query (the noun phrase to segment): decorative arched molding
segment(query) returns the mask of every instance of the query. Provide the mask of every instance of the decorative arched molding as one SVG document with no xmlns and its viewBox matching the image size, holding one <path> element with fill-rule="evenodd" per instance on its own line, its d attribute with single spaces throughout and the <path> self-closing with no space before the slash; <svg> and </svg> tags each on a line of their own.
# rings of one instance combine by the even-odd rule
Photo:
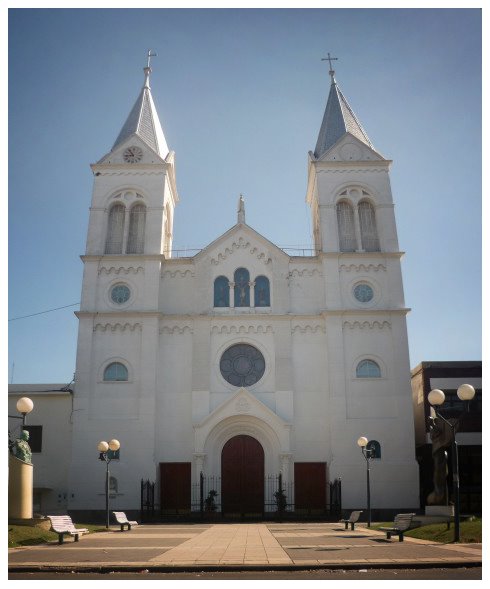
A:
<svg viewBox="0 0 490 589">
<path fill-rule="evenodd" d="M 114 333 L 118 331 L 120 332 L 129 331 L 133 332 L 136 330 L 141 331 L 143 326 L 139 323 L 134 323 L 132 324 L 128 322 L 124 323 L 119 322 L 115 323 L 105 322 L 107 323 L 96 323 L 93 328 L 94 332 L 98 331 L 105 332 L 110 331 Z"/>
<path fill-rule="evenodd" d="M 343 264 L 339 266 L 339 270 L 349 272 L 353 271 L 358 272 L 369 272 L 371 271 L 378 272 L 381 270 L 386 272 L 386 266 L 382 264 L 369 264 L 367 265 L 362 263 L 360 264 Z"/>
<path fill-rule="evenodd" d="M 321 324 L 297 324 L 292 327 L 291 332 L 292 334 L 296 333 L 300 333 L 304 334 L 309 333 L 325 333 L 325 326 Z"/>
<path fill-rule="evenodd" d="M 217 265 L 223 261 L 227 259 L 227 257 L 239 250 L 249 249 L 249 253 L 253 255 L 258 259 L 264 262 L 266 265 L 272 262 L 272 258 L 266 254 L 268 253 L 261 251 L 256 247 L 251 245 L 250 241 L 246 241 L 243 237 L 239 237 L 237 241 L 234 241 L 231 245 L 226 247 L 220 252 L 215 257 L 211 258 L 211 264 Z"/>
<path fill-rule="evenodd" d="M 305 276 L 310 277 L 317 276 L 321 276 L 322 274 L 319 270 L 315 268 L 313 269 L 303 268 L 305 269 L 294 269 L 289 272 L 288 276 L 291 277 L 303 277 Z"/>
<path fill-rule="evenodd" d="M 127 275 L 130 274 L 136 274 L 140 273 L 144 274 L 144 267 L 142 266 L 135 267 L 133 266 L 126 267 L 120 266 L 119 267 L 113 266 L 107 267 L 109 266 L 101 266 L 98 270 L 99 275 L 103 273 L 107 275 L 114 274 L 118 275 L 123 274 Z"/>
<path fill-rule="evenodd" d="M 257 440 L 263 446 L 265 461 L 265 474 L 276 474 L 282 466 L 281 455 L 290 455 L 290 442 L 291 424 L 287 423 L 257 399 L 245 389 L 241 388 L 199 423 L 194 425 L 194 453 L 198 455 L 205 454 L 207 463 L 207 474 L 213 475 L 219 475 L 221 471 L 221 452 L 227 441 L 238 435 L 249 435 Z"/>
<path fill-rule="evenodd" d="M 387 321 L 378 321 L 380 320 L 368 321 L 366 320 L 362 322 L 358 320 L 354 321 L 347 321 L 347 320 L 343 322 L 343 328 L 356 329 L 382 329 L 386 328 L 391 329 L 391 323 Z"/>
<path fill-rule="evenodd" d="M 193 327 L 187 324 L 185 325 L 164 325 L 160 327 L 159 332 L 161 334 L 177 334 L 181 335 L 186 333 L 191 334 L 194 332 Z"/>
<path fill-rule="evenodd" d="M 233 334 L 257 334 L 274 333 L 272 325 L 249 325 L 247 326 L 242 324 L 238 326 L 234 325 L 223 325 L 221 326 L 217 325 L 213 325 L 211 329 L 211 334 L 224 334 L 228 335 Z"/>
<path fill-rule="evenodd" d="M 195 275 L 193 271 L 189 269 L 183 270 L 178 269 L 173 271 L 169 270 L 164 270 L 162 274 L 162 278 L 168 277 L 171 278 L 179 277 L 180 278 L 188 278 L 186 277 L 194 278 Z"/>
<path fill-rule="evenodd" d="M 368 166 L 360 168 L 354 169 L 350 167 L 331 169 L 319 169 L 316 174 L 339 174 L 376 173 L 383 173 L 388 174 L 389 171 L 388 168 L 382 167 L 375 167 Z"/>
</svg>

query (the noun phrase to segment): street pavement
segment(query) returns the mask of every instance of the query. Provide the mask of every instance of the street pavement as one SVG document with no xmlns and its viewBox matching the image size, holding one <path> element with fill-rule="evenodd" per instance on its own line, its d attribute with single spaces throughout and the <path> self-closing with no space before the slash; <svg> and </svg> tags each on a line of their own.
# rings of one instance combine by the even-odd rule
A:
<svg viewBox="0 0 490 589">
<path fill-rule="evenodd" d="M 102 571 L 120 571 L 143 570 L 154 571 L 177 570 L 237 570 L 258 569 L 267 570 L 333 568 L 413 568 L 482 566 L 482 544 L 442 544 L 405 537 L 404 542 L 399 542 L 397 537 L 387 541 L 385 533 L 367 528 L 365 524 L 356 525 L 356 530 L 345 530 L 343 524 L 329 523 L 267 523 L 177 524 L 149 524 L 136 526 L 130 531 L 121 532 L 119 527 L 114 526 L 109 531 L 81 536 L 78 543 L 67 537 L 62 545 L 54 542 L 37 546 L 9 549 L 9 571 L 67 570 L 80 572 L 93 570 Z"/>
</svg>

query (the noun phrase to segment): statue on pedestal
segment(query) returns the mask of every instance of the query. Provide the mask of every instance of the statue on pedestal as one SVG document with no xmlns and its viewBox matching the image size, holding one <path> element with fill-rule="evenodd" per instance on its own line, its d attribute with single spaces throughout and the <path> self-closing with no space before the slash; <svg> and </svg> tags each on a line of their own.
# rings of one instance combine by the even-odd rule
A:
<svg viewBox="0 0 490 589">
<path fill-rule="evenodd" d="M 448 476 L 447 457 L 447 453 L 446 449 L 451 445 L 453 433 L 450 426 L 441 419 L 436 417 L 430 417 L 429 431 L 432 442 L 432 454 L 434 469 L 433 479 L 434 489 L 427 497 L 427 505 L 448 505 L 447 474 Z"/>
<path fill-rule="evenodd" d="M 31 449 L 28 443 L 29 437 L 29 433 L 27 430 L 23 430 L 21 433 L 19 438 L 12 442 L 9 442 L 9 448 L 11 452 L 15 457 L 28 464 L 32 464 L 32 454 Z"/>
</svg>

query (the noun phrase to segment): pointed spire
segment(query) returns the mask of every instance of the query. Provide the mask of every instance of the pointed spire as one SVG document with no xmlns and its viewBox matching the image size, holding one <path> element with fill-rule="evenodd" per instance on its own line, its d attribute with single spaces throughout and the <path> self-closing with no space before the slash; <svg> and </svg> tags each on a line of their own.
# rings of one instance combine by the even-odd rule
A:
<svg viewBox="0 0 490 589">
<path fill-rule="evenodd" d="M 371 148 L 374 148 L 367 135 L 337 84 L 335 77 L 335 72 L 332 68 L 332 60 L 336 60 L 339 58 L 331 58 L 329 53 L 328 57 L 321 60 L 328 60 L 330 65 L 331 86 L 323 119 L 314 153 L 315 157 L 319 158 L 347 132 L 351 134 Z"/>
<path fill-rule="evenodd" d="M 237 223 L 240 224 L 244 224 L 246 223 L 245 218 L 245 206 L 244 199 L 242 194 L 241 193 L 238 201 L 237 214 Z"/>
<path fill-rule="evenodd" d="M 150 58 L 157 55 L 149 50 L 147 56 L 147 66 L 143 68 L 145 77 L 144 84 L 138 97 L 128 117 L 113 146 L 112 151 L 123 142 L 132 135 L 136 135 L 163 158 L 166 157 L 169 151 L 159 119 L 151 94 L 150 83 L 150 75 L 152 71 L 150 64 Z"/>
</svg>

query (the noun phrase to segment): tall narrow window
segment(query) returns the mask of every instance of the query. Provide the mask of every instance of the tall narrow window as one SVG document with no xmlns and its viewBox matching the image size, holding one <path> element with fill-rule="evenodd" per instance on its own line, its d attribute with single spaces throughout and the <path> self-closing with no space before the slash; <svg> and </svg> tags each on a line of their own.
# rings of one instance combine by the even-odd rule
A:
<svg viewBox="0 0 490 589">
<path fill-rule="evenodd" d="M 234 307 L 246 307 L 250 306 L 250 287 L 249 285 L 250 279 L 248 270 L 244 268 L 238 268 L 234 274 L 234 280 L 235 284 L 234 291 Z"/>
<path fill-rule="evenodd" d="M 375 213 L 374 207 L 367 201 L 360 202 L 358 207 L 360 228 L 361 234 L 362 249 L 368 252 L 380 251 L 379 241 L 377 231 Z"/>
<path fill-rule="evenodd" d="M 375 361 L 367 359 L 368 360 L 363 360 L 357 365 L 356 370 L 356 378 L 381 378 L 381 371 L 379 365 Z"/>
<path fill-rule="evenodd" d="M 117 204 L 111 207 L 108 218 L 108 226 L 105 251 L 106 254 L 121 254 L 122 252 L 124 225 L 125 208 L 123 205 Z"/>
<path fill-rule="evenodd" d="M 229 283 L 228 279 L 224 276 L 220 276 L 215 279 L 214 284 L 214 307 L 229 307 Z"/>
<path fill-rule="evenodd" d="M 255 307 L 266 307 L 270 306 L 270 294 L 269 279 L 264 276 L 258 276 L 255 280 L 254 295 Z"/>
<path fill-rule="evenodd" d="M 129 254 L 139 254 L 144 253 L 145 230 L 146 212 L 146 206 L 139 204 L 132 207 L 130 211 L 129 228 L 129 232 L 126 252 Z"/>
<path fill-rule="evenodd" d="M 356 240 L 354 220 L 354 212 L 352 207 L 348 202 L 342 201 L 338 203 L 336 208 L 337 212 L 337 216 L 339 240 L 339 249 L 343 252 L 348 252 L 355 251 L 357 246 Z"/>
</svg>

